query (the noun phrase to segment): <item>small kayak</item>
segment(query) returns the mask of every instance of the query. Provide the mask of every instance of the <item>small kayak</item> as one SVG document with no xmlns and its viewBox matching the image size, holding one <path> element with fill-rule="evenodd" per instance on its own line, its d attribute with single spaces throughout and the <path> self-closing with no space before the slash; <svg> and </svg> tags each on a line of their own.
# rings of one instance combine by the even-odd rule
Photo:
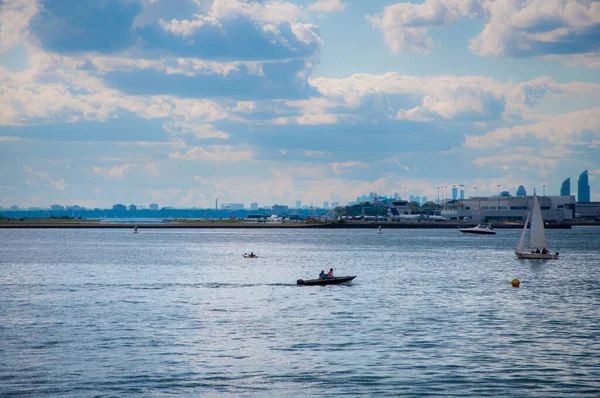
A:
<svg viewBox="0 0 600 398">
<path fill-rule="evenodd" d="M 349 282 L 353 280 L 357 276 L 342 276 L 340 277 L 336 277 L 329 279 L 317 279 L 305 280 L 301 279 L 297 280 L 297 285 L 322 285 L 339 284 Z"/>
</svg>

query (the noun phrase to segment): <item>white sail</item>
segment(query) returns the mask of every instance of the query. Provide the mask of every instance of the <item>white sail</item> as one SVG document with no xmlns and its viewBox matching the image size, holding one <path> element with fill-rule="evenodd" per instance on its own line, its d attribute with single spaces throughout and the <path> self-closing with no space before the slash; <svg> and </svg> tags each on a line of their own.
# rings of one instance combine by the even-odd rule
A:
<svg viewBox="0 0 600 398">
<path fill-rule="evenodd" d="M 539 203 L 537 197 L 534 192 L 533 201 L 533 210 L 531 223 L 530 232 L 529 248 L 535 249 L 539 249 L 548 248 L 548 243 L 543 222 L 542 214 Z"/>
<path fill-rule="evenodd" d="M 525 251 L 525 242 L 527 226 L 529 222 L 530 216 L 531 214 L 529 213 L 525 222 L 524 226 L 519 243 L 516 250 L 517 252 L 521 253 Z"/>
</svg>

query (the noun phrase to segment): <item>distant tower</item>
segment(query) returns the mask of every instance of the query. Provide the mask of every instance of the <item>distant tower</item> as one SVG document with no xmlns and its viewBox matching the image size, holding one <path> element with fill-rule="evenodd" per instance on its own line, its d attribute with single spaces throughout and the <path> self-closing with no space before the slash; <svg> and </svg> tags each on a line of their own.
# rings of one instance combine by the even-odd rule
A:
<svg viewBox="0 0 600 398">
<path fill-rule="evenodd" d="M 588 170 L 586 170 L 580 174 L 578 181 L 578 190 L 577 201 L 581 203 L 586 203 L 590 202 L 590 189 L 588 177 Z"/>
<path fill-rule="evenodd" d="M 571 193 L 570 186 L 570 177 L 563 181 L 563 182 L 561 186 L 560 193 L 561 196 L 570 196 L 570 191 Z"/>
<path fill-rule="evenodd" d="M 453 187 L 452 190 L 452 198 L 453 200 L 457 200 L 458 194 L 458 189 L 455 187 Z"/>
<path fill-rule="evenodd" d="M 517 190 L 516 195 L 518 197 L 525 197 L 527 194 L 525 189 L 523 185 L 520 185 Z"/>
</svg>

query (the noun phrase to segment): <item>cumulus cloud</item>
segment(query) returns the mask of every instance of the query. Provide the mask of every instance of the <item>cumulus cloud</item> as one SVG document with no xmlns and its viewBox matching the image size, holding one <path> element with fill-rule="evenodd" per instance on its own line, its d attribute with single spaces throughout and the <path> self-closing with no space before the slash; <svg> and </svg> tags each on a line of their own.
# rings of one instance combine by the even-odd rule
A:
<svg viewBox="0 0 600 398">
<path fill-rule="evenodd" d="M 226 132 L 215 129 L 211 124 L 197 124 L 179 121 L 174 122 L 164 122 L 163 127 L 166 131 L 175 136 L 179 135 L 192 134 L 199 139 L 204 139 L 215 138 L 225 140 L 229 139 L 230 135 Z"/>
<path fill-rule="evenodd" d="M 44 171 L 35 170 L 30 166 L 25 166 L 25 170 L 27 174 L 26 184 L 30 185 L 34 185 L 40 182 L 44 183 L 50 183 L 50 185 L 59 190 L 63 190 L 70 185 L 66 183 L 62 179 L 56 180 L 52 179 L 48 173 Z"/>
<path fill-rule="evenodd" d="M 600 49 L 600 3 L 594 1 L 580 0 L 567 1 L 563 0 L 503 0 L 501 1 L 487 1 L 482 4 L 489 19 L 483 31 L 470 42 L 470 48 L 474 53 L 484 56 L 497 56 L 524 57 L 546 55 L 579 54 L 583 57 L 592 52 L 596 58 Z"/>
<path fill-rule="evenodd" d="M 173 159 L 196 160 L 205 160 L 223 162 L 233 162 L 252 161 L 253 157 L 252 150 L 248 147 L 236 147 L 229 145 L 210 145 L 205 147 L 199 146 L 194 147 L 182 154 L 178 151 L 169 155 L 169 158 Z"/>
<path fill-rule="evenodd" d="M 568 64 L 598 67 L 598 59 L 600 52 L 600 2 L 586 0 L 426 0 L 423 4 L 399 3 L 388 6 L 378 15 L 367 15 L 366 19 L 375 28 L 381 30 L 387 44 L 393 53 L 412 52 L 429 54 L 436 45 L 429 32 L 433 28 L 442 27 L 457 23 L 462 17 L 475 18 L 485 18 L 486 23 L 482 32 L 470 40 L 469 49 L 476 54 L 488 57 L 514 57 L 553 56 Z"/>
<path fill-rule="evenodd" d="M 137 165 L 132 163 L 128 163 L 121 165 L 116 165 L 109 168 L 95 166 L 92 169 L 95 174 L 100 175 L 110 180 L 115 179 L 122 179 L 127 171 L 133 169 L 137 167 Z"/>
<path fill-rule="evenodd" d="M 37 13 L 37 9 L 35 0 L 5 0 L 0 3 L 0 52 L 7 50 L 18 44 L 23 43 L 29 24 L 30 19 Z"/>
<path fill-rule="evenodd" d="M 335 162 L 331 164 L 331 166 L 333 170 L 336 175 L 341 173 L 350 169 L 361 168 L 365 168 L 369 166 L 365 163 L 358 161 L 348 161 L 346 162 Z"/>
<path fill-rule="evenodd" d="M 526 125 L 519 125 L 511 127 L 503 127 L 480 136 L 466 135 L 464 146 L 467 148 L 495 148 L 503 146 L 514 140 L 521 140 L 529 136 L 533 137 L 537 140 L 543 140 L 557 146 L 587 145 L 590 141 L 600 139 L 600 108 L 596 108 L 568 113 L 552 117 L 548 117 L 544 120 L 537 123 Z"/>
<path fill-rule="evenodd" d="M 479 0 L 426 0 L 423 4 L 399 3 L 387 6 L 381 14 L 373 16 L 367 15 L 366 19 L 375 28 L 381 30 L 388 45 L 393 53 L 412 52 L 427 54 L 432 50 L 435 45 L 434 41 L 429 35 L 429 29 L 455 23 L 463 16 L 477 16 L 481 9 Z"/>
<path fill-rule="evenodd" d="M 328 12 L 343 11 L 346 5 L 339 0 L 318 0 L 313 3 L 309 4 L 308 9 L 309 11 L 314 12 L 326 13 Z"/>
</svg>

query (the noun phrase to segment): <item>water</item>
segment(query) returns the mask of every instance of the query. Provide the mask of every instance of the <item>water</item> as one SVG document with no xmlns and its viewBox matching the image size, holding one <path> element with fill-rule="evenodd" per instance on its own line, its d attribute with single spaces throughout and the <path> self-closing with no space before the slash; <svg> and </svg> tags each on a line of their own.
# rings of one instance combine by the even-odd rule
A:
<svg viewBox="0 0 600 398">
<path fill-rule="evenodd" d="M 547 231 L 553 249 L 562 252 L 560 261 L 517 261 L 513 253 L 521 230 L 500 230 L 496 236 L 463 236 L 455 230 L 385 230 L 381 236 L 374 230 L 183 230 L 141 229 L 137 235 L 128 229 L 0 230 L 0 395 L 81 397 L 146 395 L 315 396 L 347 395 L 466 396 L 596 396 L 600 395 L 600 227 Z M 337 275 L 359 275 L 352 284 L 321 287 L 296 286 L 296 280 L 316 277 L 320 270 L 333 267 Z M 241 254 L 254 251 L 259 259 L 244 259 Z M 510 287 L 513 277 L 521 280 L 520 289 Z"/>
</svg>

